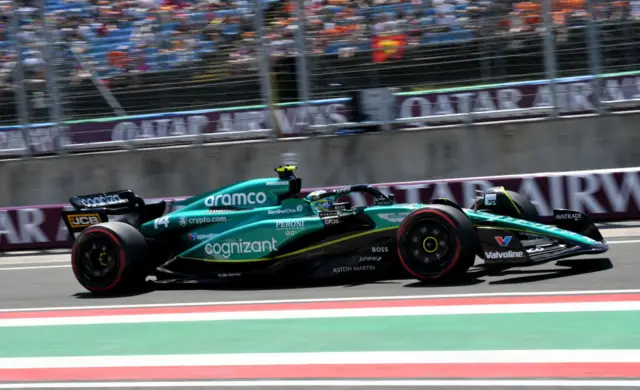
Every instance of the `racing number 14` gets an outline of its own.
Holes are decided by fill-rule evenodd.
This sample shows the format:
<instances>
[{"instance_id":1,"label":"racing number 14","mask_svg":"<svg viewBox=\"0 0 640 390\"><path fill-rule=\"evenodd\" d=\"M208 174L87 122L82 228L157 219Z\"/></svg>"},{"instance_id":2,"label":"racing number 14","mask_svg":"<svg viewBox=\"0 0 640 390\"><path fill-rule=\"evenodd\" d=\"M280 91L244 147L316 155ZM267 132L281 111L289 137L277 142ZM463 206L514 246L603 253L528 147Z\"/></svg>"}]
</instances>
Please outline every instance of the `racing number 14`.
<instances>
[{"instance_id":1,"label":"racing number 14","mask_svg":"<svg viewBox=\"0 0 640 390\"><path fill-rule=\"evenodd\" d=\"M160 226L164 226L164 228L168 228L169 224L169 217L161 217L163 218L159 218L154 221L154 227L157 231L160 227Z\"/></svg>"}]
</instances>

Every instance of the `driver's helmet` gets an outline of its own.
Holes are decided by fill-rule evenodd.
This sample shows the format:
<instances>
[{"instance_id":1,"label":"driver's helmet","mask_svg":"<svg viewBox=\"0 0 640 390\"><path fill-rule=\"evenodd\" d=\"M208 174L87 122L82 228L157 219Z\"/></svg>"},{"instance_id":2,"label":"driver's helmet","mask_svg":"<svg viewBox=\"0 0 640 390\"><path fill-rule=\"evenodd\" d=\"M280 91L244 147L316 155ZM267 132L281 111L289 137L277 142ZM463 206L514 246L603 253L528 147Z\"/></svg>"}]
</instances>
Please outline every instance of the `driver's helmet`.
<instances>
[{"instance_id":1,"label":"driver's helmet","mask_svg":"<svg viewBox=\"0 0 640 390\"><path fill-rule=\"evenodd\" d=\"M323 212L331 210L336 201L336 196L331 196L316 200L314 200L315 197L319 197L322 194L328 192L324 190L319 190L309 193L306 198L310 200L311 209L317 212Z\"/></svg>"}]
</instances>

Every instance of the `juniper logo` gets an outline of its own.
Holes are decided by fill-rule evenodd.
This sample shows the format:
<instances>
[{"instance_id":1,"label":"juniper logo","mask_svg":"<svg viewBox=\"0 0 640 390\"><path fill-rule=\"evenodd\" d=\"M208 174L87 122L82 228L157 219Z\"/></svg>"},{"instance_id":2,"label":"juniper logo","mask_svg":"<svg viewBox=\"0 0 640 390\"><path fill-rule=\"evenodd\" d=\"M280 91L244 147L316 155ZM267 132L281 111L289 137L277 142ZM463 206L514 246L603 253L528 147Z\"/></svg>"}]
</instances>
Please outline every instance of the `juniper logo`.
<instances>
[{"instance_id":1,"label":"juniper logo","mask_svg":"<svg viewBox=\"0 0 640 390\"><path fill-rule=\"evenodd\" d=\"M226 259L230 258L232 255L254 253L259 254L263 254L277 251L277 242L273 237L271 240L257 241L245 241L241 240L220 243L208 244L205 245L205 253L210 256L213 255L220 255Z\"/></svg>"}]
</instances>

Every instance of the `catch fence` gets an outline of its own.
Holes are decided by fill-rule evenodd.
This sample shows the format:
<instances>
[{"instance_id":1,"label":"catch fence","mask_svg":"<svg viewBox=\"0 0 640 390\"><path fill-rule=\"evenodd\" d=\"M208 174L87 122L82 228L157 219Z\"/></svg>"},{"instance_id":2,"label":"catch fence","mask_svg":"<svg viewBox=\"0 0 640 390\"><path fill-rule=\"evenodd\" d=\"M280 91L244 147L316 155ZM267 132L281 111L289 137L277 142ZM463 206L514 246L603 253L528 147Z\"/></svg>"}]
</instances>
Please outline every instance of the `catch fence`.
<instances>
[{"instance_id":1,"label":"catch fence","mask_svg":"<svg viewBox=\"0 0 640 390\"><path fill-rule=\"evenodd\" d=\"M144 18L124 16L93 29L76 22L93 16L96 10L88 3L44 0L27 12L16 7L2 12L6 23L0 85L0 156L16 156L145 147L169 144L197 144L219 140L281 137L359 131L372 131L525 118L553 118L559 115L606 114L635 109L640 105L640 49L640 22L635 3L609 0L552 0L513 2L432 1L415 0L373 4L366 1L255 0L225 2L215 8L171 9L149 14Z\"/></svg>"}]
</instances>

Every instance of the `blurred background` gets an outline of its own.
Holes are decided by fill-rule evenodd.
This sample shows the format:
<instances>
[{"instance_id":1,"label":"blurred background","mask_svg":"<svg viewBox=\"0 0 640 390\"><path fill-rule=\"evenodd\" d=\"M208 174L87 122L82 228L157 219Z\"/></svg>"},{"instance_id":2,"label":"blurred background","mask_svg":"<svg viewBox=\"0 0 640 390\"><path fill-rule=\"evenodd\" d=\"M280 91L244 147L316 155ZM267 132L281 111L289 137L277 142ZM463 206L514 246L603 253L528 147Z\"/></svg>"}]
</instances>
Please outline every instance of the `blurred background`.
<instances>
[{"instance_id":1,"label":"blurred background","mask_svg":"<svg viewBox=\"0 0 640 390\"><path fill-rule=\"evenodd\" d=\"M0 0L0 152L57 153L71 145L83 144L83 150L114 146L107 142L133 138L154 138L199 133L242 132L246 130L270 130L270 136L343 131L376 131L423 125L428 121L452 123L511 117L546 116L630 109L640 91L635 76L639 62L639 0L544 0L540 1L486 0L58 0L16 1ZM169 118L165 124L144 122L149 118ZM118 132L134 123L135 132ZM215 108L219 114L200 117ZM245 137L263 136L253 132Z\"/></svg>"}]
</instances>

